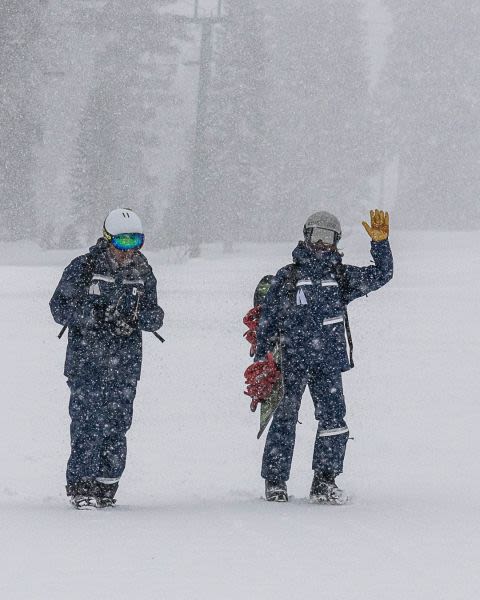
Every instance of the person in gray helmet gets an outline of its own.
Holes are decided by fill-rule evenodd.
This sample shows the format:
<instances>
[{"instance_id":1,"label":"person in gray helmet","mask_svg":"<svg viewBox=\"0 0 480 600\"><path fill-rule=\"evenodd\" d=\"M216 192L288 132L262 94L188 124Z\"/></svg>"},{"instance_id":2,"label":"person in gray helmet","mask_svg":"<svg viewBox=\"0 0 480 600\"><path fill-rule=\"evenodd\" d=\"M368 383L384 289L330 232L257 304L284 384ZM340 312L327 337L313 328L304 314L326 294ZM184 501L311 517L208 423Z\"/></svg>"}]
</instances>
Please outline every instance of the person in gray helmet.
<instances>
[{"instance_id":1,"label":"person in gray helmet","mask_svg":"<svg viewBox=\"0 0 480 600\"><path fill-rule=\"evenodd\" d=\"M318 427L314 449L312 466L314 475L309 497L313 502L341 504L349 498L337 486L335 479L342 471L349 430L345 420L346 411L342 383L342 373L353 367L352 347L346 307L351 301L384 286L393 277L393 260L388 239L389 233L389 214L379 210L370 211L371 223L362 223L371 240L371 249L374 265L363 267L344 265L337 246L342 234L341 225L337 217L325 211L318 212L308 217L303 230L304 238L293 251L293 263L278 271L267 294L262 310L257 333L255 361L259 364L256 372L259 384L250 387L259 397L254 398L258 403L268 397L269 390L265 382L276 380L272 368L272 348L280 336L281 370L285 393L274 414L266 440L261 473L265 481L266 499L270 501L288 501L287 487L294 448L296 427L301 400L307 384L313 400ZM347 352L346 336L351 349Z\"/></svg>"}]
</instances>

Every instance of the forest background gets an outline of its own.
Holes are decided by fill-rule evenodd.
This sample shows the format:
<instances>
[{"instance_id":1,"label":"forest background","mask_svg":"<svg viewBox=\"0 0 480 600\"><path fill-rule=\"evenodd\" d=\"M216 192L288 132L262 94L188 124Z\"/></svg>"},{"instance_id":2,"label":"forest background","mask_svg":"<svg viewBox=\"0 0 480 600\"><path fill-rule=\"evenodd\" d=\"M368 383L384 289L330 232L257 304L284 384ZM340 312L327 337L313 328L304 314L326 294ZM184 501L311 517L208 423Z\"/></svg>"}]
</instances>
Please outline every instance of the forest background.
<instances>
[{"instance_id":1,"label":"forest background","mask_svg":"<svg viewBox=\"0 0 480 600\"><path fill-rule=\"evenodd\" d=\"M476 65L479 47L480 6L473 0L427 2L379 0L222 0L222 21L214 25L210 77L204 109L201 147L196 134L201 25L181 19L193 15L195 0L80 1L68 4L58 0L12 0L0 6L0 227L5 238L34 240L44 248L84 247L95 240L106 212L122 205L138 210L146 223L150 248L188 245L192 242L221 242L227 251L238 241L289 241L297 239L308 213L323 208L338 214L346 228L362 220L367 209L375 206L392 211L397 229L477 230L480 225L480 92L480 75ZM216 16L217 0L200 0L198 17Z\"/></svg>"}]
</instances>

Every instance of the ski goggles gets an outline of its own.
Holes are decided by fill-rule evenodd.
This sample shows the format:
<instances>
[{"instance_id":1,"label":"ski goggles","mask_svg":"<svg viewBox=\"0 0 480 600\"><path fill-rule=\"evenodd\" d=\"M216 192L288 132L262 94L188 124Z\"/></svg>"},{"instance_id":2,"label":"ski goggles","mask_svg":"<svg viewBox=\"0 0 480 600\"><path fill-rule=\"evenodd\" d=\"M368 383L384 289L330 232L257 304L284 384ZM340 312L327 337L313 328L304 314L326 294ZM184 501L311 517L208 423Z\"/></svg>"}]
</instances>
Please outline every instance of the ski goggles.
<instances>
[{"instance_id":1,"label":"ski goggles","mask_svg":"<svg viewBox=\"0 0 480 600\"><path fill-rule=\"evenodd\" d=\"M340 235L336 232L332 230L316 227L312 228L308 228L306 231L306 237L307 241L314 245L320 242L329 245L335 245L340 239Z\"/></svg>"},{"instance_id":2,"label":"ski goggles","mask_svg":"<svg viewBox=\"0 0 480 600\"><path fill-rule=\"evenodd\" d=\"M116 249L124 251L139 249L143 246L144 242L144 234L140 233L125 233L112 236L111 242Z\"/></svg>"}]
</instances>

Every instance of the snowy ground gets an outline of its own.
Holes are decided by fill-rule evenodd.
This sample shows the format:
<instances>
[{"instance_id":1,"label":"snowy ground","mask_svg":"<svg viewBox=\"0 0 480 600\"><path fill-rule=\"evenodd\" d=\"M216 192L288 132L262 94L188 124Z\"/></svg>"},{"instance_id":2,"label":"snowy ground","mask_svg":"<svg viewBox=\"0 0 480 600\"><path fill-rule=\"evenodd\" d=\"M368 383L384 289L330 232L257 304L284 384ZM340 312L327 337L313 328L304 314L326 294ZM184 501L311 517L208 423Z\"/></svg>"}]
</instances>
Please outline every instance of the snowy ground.
<instances>
[{"instance_id":1,"label":"snowy ground","mask_svg":"<svg viewBox=\"0 0 480 600\"><path fill-rule=\"evenodd\" d=\"M294 496L287 505L272 505L262 500L263 482L259 476L263 440L256 442L257 416L248 411L248 400L242 393L242 374L249 361L241 317L250 306L252 291L259 277L289 262L289 246L246 247L230 257L213 256L178 265L167 264L161 255L149 254L159 280L159 298L166 312L165 345L146 335L144 369L137 396L134 424L129 435L129 459L119 493L119 506L112 511L76 512L69 507L63 493L65 461L68 453L67 387L62 376L65 342L57 340L58 328L49 316L48 299L72 253L38 253L20 246L1 257L0 324L3 335L2 418L0 422L0 597L7 599L224 599L439 600L476 599L480 592L479 560L478 369L480 252L477 233L406 233L392 236L396 274L390 286L352 304L350 312L355 344L356 368L344 377L349 425L356 440L349 442L342 486L354 496L351 504L343 507L312 506L305 501L311 478L310 464L315 425L311 400L305 395L289 492ZM369 241L360 233L344 241L347 262L367 264Z\"/></svg>"}]
</instances>

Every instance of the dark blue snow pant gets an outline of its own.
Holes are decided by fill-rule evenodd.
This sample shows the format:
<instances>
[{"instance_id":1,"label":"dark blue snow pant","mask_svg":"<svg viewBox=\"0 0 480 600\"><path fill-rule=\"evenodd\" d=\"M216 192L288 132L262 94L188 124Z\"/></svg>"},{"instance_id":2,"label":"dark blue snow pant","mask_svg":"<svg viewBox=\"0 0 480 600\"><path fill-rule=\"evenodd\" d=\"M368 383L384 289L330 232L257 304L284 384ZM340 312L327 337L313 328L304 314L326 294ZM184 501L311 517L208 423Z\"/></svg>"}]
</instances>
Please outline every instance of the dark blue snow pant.
<instances>
[{"instance_id":1,"label":"dark blue snow pant","mask_svg":"<svg viewBox=\"0 0 480 600\"><path fill-rule=\"evenodd\" d=\"M275 412L267 437L263 457L261 476L271 482L287 481L289 478L295 442L296 428L301 400L307 384L314 403L316 417L318 425L313 457L312 468L327 475L336 476L342 472L345 452L349 434L345 421L345 407L341 372L337 370L317 368L307 370L302 364L283 364L285 393L284 397Z\"/></svg>"},{"instance_id":2,"label":"dark blue snow pant","mask_svg":"<svg viewBox=\"0 0 480 600\"><path fill-rule=\"evenodd\" d=\"M69 411L71 419L71 452L67 467L67 485L74 485L87 481L101 481L106 484L114 484L120 479L125 467L127 451L126 434L132 423L133 403L135 397L137 381L133 379L122 381L105 381L98 377L92 377L87 380L68 379L71 392Z\"/></svg>"}]
</instances>

